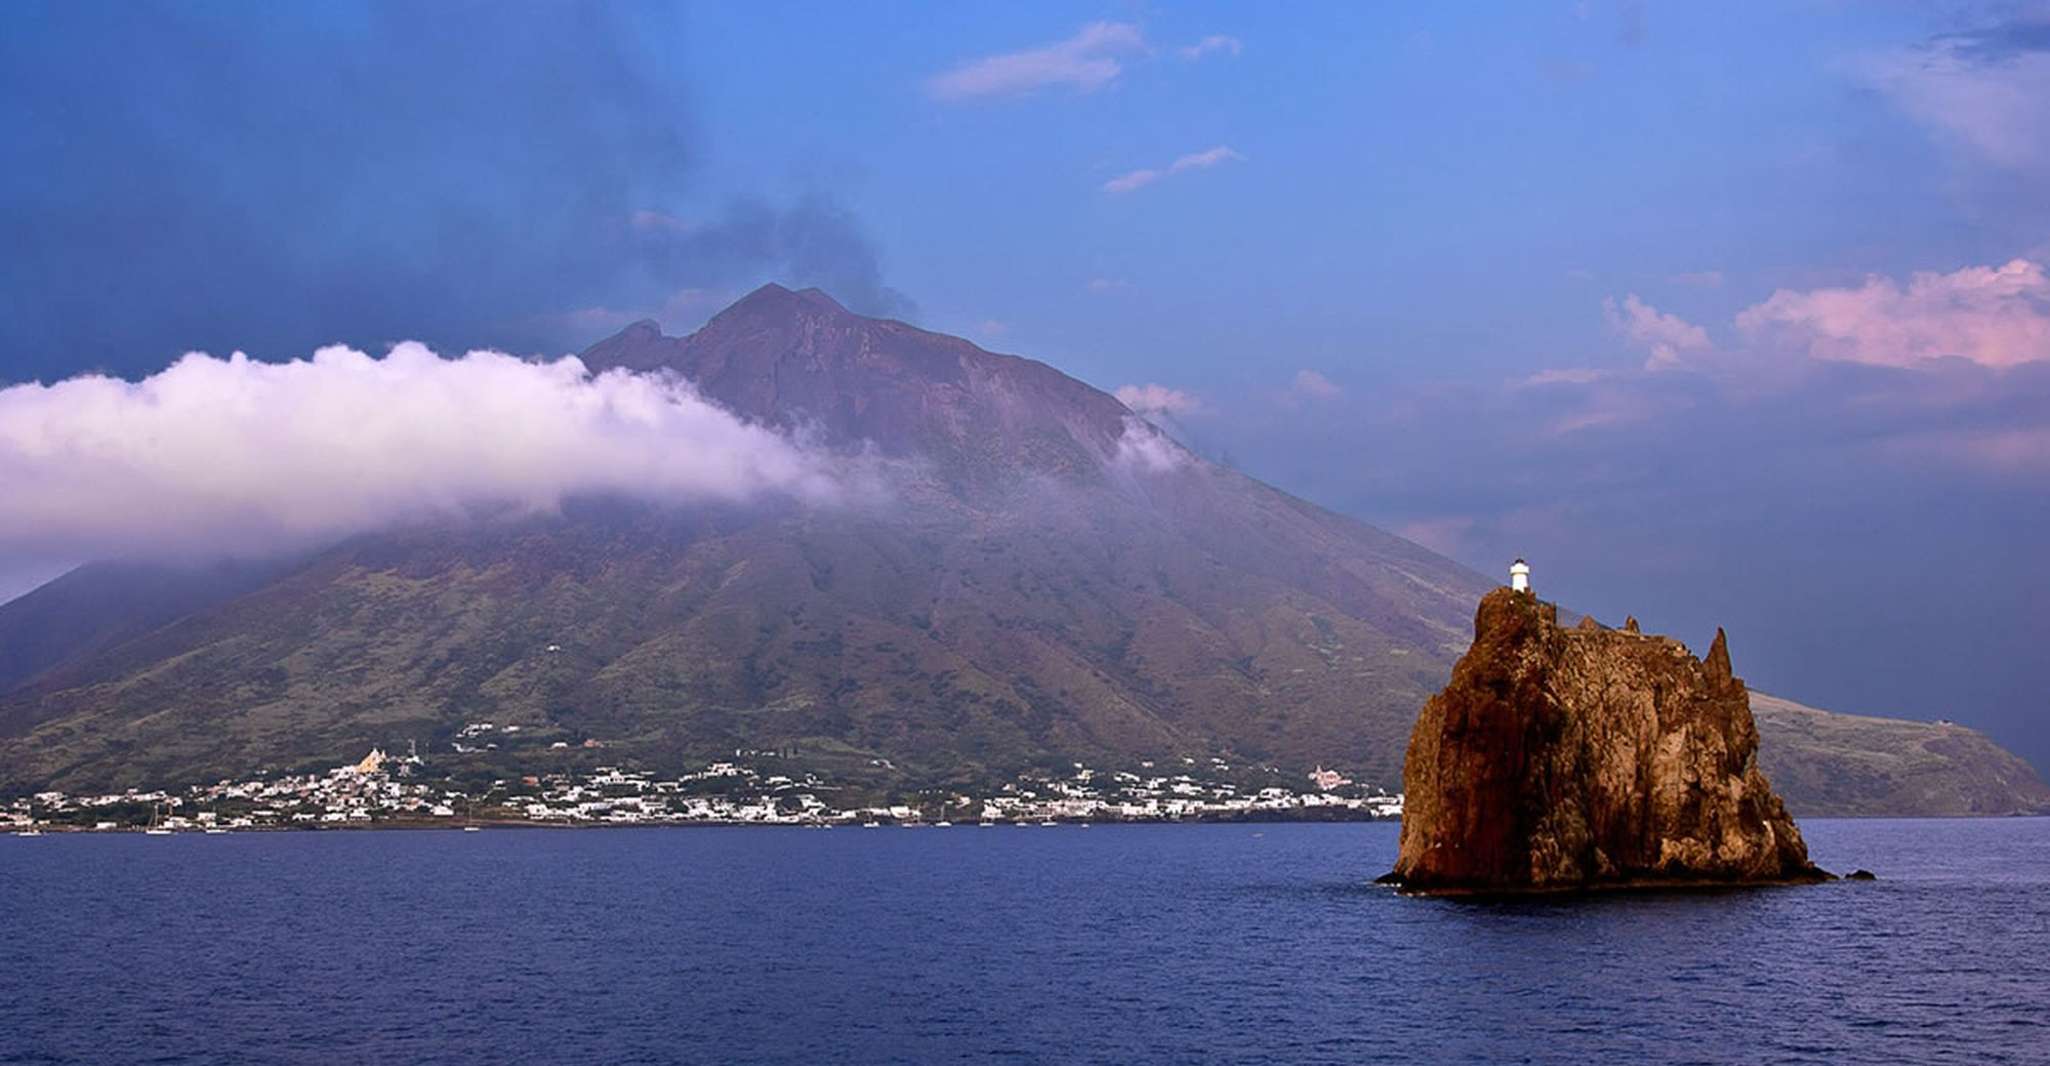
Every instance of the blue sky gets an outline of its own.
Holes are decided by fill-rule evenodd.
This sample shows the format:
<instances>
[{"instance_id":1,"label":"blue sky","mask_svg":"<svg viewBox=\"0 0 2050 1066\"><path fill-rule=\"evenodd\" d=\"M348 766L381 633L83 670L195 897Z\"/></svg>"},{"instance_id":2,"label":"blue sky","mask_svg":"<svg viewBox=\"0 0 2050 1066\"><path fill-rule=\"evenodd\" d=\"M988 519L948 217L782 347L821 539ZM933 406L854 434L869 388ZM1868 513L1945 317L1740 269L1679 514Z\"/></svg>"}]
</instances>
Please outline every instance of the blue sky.
<instances>
[{"instance_id":1,"label":"blue sky","mask_svg":"<svg viewBox=\"0 0 2050 1066\"><path fill-rule=\"evenodd\" d=\"M1515 553L1532 557L1543 593L1616 622L1625 611L1702 647L1719 623L1756 687L1836 709L1967 720L2050 767L2040 658L2050 577L2036 557L2050 522L2050 290L2050 10L2040 5L1799 2L1705 5L1593 1L1505 5L1001 4L397 5L13 4L0 40L0 244L0 381L54 380L94 368L140 377L194 348L283 360L340 340L375 352L398 340L559 354L646 314L680 333L762 280L823 285L846 302L1045 360L1106 389L1126 387L1193 448L1494 572ZM16 586L60 562L23 555L0 564Z\"/></svg>"}]
</instances>

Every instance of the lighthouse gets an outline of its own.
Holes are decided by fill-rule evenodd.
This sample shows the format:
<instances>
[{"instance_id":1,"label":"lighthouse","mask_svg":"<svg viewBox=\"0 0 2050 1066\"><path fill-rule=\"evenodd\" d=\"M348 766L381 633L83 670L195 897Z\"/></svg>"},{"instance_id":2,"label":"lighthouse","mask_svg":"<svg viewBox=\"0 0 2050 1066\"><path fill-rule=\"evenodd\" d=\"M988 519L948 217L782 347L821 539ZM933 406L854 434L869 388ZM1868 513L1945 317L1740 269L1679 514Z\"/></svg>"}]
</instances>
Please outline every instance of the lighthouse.
<instances>
[{"instance_id":1,"label":"lighthouse","mask_svg":"<svg viewBox=\"0 0 2050 1066\"><path fill-rule=\"evenodd\" d=\"M1523 558L1518 557L1509 568L1511 590L1517 592L1525 592L1529 590L1529 582L1530 568Z\"/></svg>"}]
</instances>

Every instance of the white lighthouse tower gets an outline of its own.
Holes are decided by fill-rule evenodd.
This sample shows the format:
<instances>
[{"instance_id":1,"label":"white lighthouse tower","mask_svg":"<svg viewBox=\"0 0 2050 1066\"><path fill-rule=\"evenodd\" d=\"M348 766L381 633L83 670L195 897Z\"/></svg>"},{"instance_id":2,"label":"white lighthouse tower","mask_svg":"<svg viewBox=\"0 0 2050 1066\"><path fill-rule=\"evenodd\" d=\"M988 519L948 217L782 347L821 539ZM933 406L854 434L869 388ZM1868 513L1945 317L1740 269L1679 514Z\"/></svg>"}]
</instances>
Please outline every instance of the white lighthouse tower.
<instances>
[{"instance_id":1,"label":"white lighthouse tower","mask_svg":"<svg viewBox=\"0 0 2050 1066\"><path fill-rule=\"evenodd\" d=\"M1525 560L1519 557L1512 564L1509 569L1511 590L1517 592L1524 592L1529 590L1529 577L1531 570Z\"/></svg>"}]
</instances>

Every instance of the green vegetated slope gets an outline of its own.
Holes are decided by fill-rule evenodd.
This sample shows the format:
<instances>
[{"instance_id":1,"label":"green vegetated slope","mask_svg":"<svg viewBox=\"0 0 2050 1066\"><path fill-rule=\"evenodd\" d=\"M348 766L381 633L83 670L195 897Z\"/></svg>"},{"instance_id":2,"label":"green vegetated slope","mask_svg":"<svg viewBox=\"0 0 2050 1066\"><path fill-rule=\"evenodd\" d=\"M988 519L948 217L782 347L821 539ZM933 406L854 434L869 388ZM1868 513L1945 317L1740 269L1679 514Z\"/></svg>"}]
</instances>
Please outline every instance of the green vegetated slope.
<instances>
[{"instance_id":1,"label":"green vegetated slope","mask_svg":"<svg viewBox=\"0 0 2050 1066\"><path fill-rule=\"evenodd\" d=\"M1928 816L2000 815L2050 812L2050 789L2024 760L2000 747L1975 730L1947 722L1924 722L1834 713L1753 692L1751 706L1761 736L1760 765L1796 814L1815 816L1897 814Z\"/></svg>"}]
</instances>

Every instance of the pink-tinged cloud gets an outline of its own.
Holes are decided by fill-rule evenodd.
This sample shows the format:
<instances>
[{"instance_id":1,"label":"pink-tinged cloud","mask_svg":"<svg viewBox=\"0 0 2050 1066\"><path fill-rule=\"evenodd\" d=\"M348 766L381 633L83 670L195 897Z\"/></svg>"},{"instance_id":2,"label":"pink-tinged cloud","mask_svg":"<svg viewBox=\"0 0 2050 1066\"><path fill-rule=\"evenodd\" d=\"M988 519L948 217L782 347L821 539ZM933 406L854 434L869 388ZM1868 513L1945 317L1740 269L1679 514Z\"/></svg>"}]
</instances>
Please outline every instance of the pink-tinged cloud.
<instances>
[{"instance_id":1,"label":"pink-tinged cloud","mask_svg":"<svg viewBox=\"0 0 2050 1066\"><path fill-rule=\"evenodd\" d=\"M1143 416L1161 415L1175 417L1197 413L1203 410L1202 400L1193 393L1154 383L1139 385L1126 385L1118 387L1114 392L1115 397L1133 411Z\"/></svg>"},{"instance_id":2,"label":"pink-tinged cloud","mask_svg":"<svg viewBox=\"0 0 2050 1066\"><path fill-rule=\"evenodd\" d=\"M1212 55L1223 55L1238 56L1244 47L1240 40L1228 35L1214 34L1205 37L1195 44L1178 48L1178 53L1183 59L1193 61Z\"/></svg>"},{"instance_id":3,"label":"pink-tinged cloud","mask_svg":"<svg viewBox=\"0 0 2050 1066\"><path fill-rule=\"evenodd\" d=\"M1183 155L1164 168L1134 170L1103 183L1103 191L1115 194L1128 193L1147 186L1169 176L1192 170L1207 169L1226 162L1242 161L1245 157L1228 146L1221 146Z\"/></svg>"},{"instance_id":4,"label":"pink-tinged cloud","mask_svg":"<svg viewBox=\"0 0 2050 1066\"><path fill-rule=\"evenodd\" d=\"M1320 372L1310 369L1299 369L1292 378L1289 392L1291 397L1298 399L1317 400L1330 400L1342 395L1343 389Z\"/></svg>"},{"instance_id":5,"label":"pink-tinged cloud","mask_svg":"<svg viewBox=\"0 0 2050 1066\"><path fill-rule=\"evenodd\" d=\"M1053 87L1065 87L1081 93L1094 92L1117 81L1124 69L1119 57L1146 49L1142 31L1134 24L1102 21L1085 25L1071 38L1039 47L971 60L927 80L927 92L936 99L953 102L1022 94Z\"/></svg>"},{"instance_id":6,"label":"pink-tinged cloud","mask_svg":"<svg viewBox=\"0 0 2050 1066\"><path fill-rule=\"evenodd\" d=\"M1920 367L1949 356L1998 370L2050 358L2050 278L2040 263L2019 259L1997 267L1969 267L1949 274L1918 272L1904 286L1889 278L1872 275L1855 288L1828 288L1802 292L1782 290L1738 315L1736 324L1747 333L1788 338L1813 358L1908 368Z\"/></svg>"},{"instance_id":7,"label":"pink-tinged cloud","mask_svg":"<svg viewBox=\"0 0 2050 1066\"><path fill-rule=\"evenodd\" d=\"M1612 328L1633 342L1648 349L1649 355L1645 369L1667 369L1680 365L1684 353L1710 349L1710 342L1704 329L1677 316L1661 312L1641 300L1635 293L1630 293L1620 305L1611 298L1604 302L1605 314Z\"/></svg>"}]
</instances>

